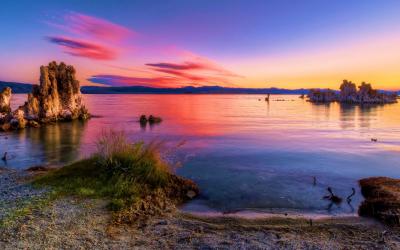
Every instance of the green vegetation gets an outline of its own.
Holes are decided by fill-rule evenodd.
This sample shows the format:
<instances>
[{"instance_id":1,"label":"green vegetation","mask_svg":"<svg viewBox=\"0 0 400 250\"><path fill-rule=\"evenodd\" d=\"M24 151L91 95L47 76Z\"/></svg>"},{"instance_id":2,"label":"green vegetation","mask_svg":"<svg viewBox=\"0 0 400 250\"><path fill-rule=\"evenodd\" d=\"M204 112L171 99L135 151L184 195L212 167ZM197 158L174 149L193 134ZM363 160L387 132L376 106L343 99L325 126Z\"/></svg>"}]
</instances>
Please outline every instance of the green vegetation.
<instances>
[{"instance_id":1,"label":"green vegetation","mask_svg":"<svg viewBox=\"0 0 400 250\"><path fill-rule=\"evenodd\" d=\"M33 213L33 211L38 210L40 210L48 205L55 197L53 193L49 191L49 193L44 196L45 197L35 198L30 198L22 202L17 209L13 210L11 213L7 214L4 218L0 220L0 229L2 228L11 226L20 218Z\"/></svg>"},{"instance_id":2,"label":"green vegetation","mask_svg":"<svg viewBox=\"0 0 400 250\"><path fill-rule=\"evenodd\" d=\"M111 131L103 134L97 144L97 153L91 157L77 162L59 169L50 171L46 174L38 177L34 180L33 184L37 187L51 186L57 196L68 195L73 195L81 197L106 198L110 200L109 208L114 211L131 210L133 206L136 208L132 210L147 210L153 206L159 206L162 198L163 208L167 200L175 202L183 201L189 198L187 194L192 192L198 193L197 186L192 182L181 178L171 173L169 165L161 158L160 153L161 143L154 142L147 144L142 142L130 143L124 133L120 132ZM145 206L141 203L145 201L151 205ZM152 200L157 200L156 205Z\"/></svg>"}]
</instances>

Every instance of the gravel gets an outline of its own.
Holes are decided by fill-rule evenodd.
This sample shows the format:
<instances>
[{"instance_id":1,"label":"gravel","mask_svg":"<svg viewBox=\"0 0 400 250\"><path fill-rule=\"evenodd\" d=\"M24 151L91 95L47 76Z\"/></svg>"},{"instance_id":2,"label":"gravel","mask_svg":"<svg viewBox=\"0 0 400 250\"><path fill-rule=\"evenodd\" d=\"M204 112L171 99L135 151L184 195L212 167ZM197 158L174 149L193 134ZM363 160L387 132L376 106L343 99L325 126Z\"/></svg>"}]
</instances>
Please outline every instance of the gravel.
<instances>
[{"instance_id":1,"label":"gravel","mask_svg":"<svg viewBox=\"0 0 400 250\"><path fill-rule=\"evenodd\" d=\"M25 182L24 180L29 177L30 174L24 171L20 170L0 169L0 221L7 217L10 213L14 212L17 208L21 208L25 204L29 203L33 200L44 197L47 191L43 189L34 189L30 184Z\"/></svg>"},{"instance_id":2,"label":"gravel","mask_svg":"<svg viewBox=\"0 0 400 250\"><path fill-rule=\"evenodd\" d=\"M275 218L255 219L247 219L223 217L200 217L175 211L134 225L113 224L110 212L106 209L107 201L66 197L54 201L47 206L36 209L30 214L18 219L15 224L0 229L0 249L400 249L400 228L390 228L373 220L358 217L340 218L317 220L311 225L304 219ZM30 173L23 171L0 171L0 219L33 199L45 196L47 190L35 190L25 182Z\"/></svg>"}]
</instances>

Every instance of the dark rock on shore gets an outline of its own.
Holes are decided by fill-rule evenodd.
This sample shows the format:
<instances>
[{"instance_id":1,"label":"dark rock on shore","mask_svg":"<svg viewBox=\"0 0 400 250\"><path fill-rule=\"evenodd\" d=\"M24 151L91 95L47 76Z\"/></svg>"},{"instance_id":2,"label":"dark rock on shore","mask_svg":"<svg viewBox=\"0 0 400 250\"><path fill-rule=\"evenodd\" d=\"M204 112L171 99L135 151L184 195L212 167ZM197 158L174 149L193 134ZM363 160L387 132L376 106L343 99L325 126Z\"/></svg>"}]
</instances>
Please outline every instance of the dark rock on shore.
<instances>
[{"instance_id":1,"label":"dark rock on shore","mask_svg":"<svg viewBox=\"0 0 400 250\"><path fill-rule=\"evenodd\" d=\"M27 100L23 106L18 107L15 111L11 112L10 105L11 89L6 87L0 95L0 130L21 129L27 126L33 127L37 127L41 124L58 121L68 121L76 119L87 119L91 116L83 103L82 96L80 90L80 85L75 76L76 71L73 66L67 65L62 62L59 64L53 61L47 66L40 66L40 85L34 85L32 92L28 94Z\"/></svg>"},{"instance_id":2,"label":"dark rock on shore","mask_svg":"<svg viewBox=\"0 0 400 250\"><path fill-rule=\"evenodd\" d=\"M308 100L311 102L321 103L338 102L344 103L367 104L376 104L397 103L397 93L387 93L379 92L372 88L371 84L362 82L357 91L356 85L350 81L344 80L340 87L340 91L339 93L330 89L323 90L319 89L311 89L308 94Z\"/></svg>"},{"instance_id":3,"label":"dark rock on shore","mask_svg":"<svg viewBox=\"0 0 400 250\"><path fill-rule=\"evenodd\" d=\"M359 181L361 187L361 191L365 199L359 208L359 214L362 216L373 217L387 224L391 225L400 226L400 179L395 179L384 177L373 177L371 178L363 179Z\"/></svg>"}]
</instances>

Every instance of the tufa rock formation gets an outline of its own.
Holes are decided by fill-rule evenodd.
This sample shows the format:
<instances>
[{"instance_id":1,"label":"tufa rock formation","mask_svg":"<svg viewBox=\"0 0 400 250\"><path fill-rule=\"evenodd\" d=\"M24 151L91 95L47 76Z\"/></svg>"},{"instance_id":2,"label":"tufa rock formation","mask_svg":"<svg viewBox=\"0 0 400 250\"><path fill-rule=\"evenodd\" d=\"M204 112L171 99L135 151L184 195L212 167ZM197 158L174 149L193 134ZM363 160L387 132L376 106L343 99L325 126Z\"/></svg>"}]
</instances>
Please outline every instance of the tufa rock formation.
<instances>
[{"instance_id":1,"label":"tufa rock formation","mask_svg":"<svg viewBox=\"0 0 400 250\"><path fill-rule=\"evenodd\" d=\"M323 90L317 89L311 89L308 94L307 97L308 97L310 102L316 102L321 103L332 102L337 100L337 93L330 89Z\"/></svg>"},{"instance_id":2,"label":"tufa rock formation","mask_svg":"<svg viewBox=\"0 0 400 250\"><path fill-rule=\"evenodd\" d=\"M355 84L350 81L344 80L340 87L340 92L338 93L332 90L328 89L327 90L313 89L310 90L307 97L310 102L322 103L337 102L345 103L366 104L374 104L397 103L397 93L380 93L376 90L372 88L371 84L366 83L362 82L358 90Z\"/></svg>"},{"instance_id":3,"label":"tufa rock formation","mask_svg":"<svg viewBox=\"0 0 400 250\"><path fill-rule=\"evenodd\" d=\"M7 130L10 128L10 124L6 122L9 121L11 118L11 109L10 105L11 93L11 88L7 87L0 92L0 131L3 130Z\"/></svg>"},{"instance_id":4,"label":"tufa rock formation","mask_svg":"<svg viewBox=\"0 0 400 250\"><path fill-rule=\"evenodd\" d=\"M40 66L40 85L34 85L32 93L28 94L27 102L12 113L9 104L9 100L11 96L11 89L6 87L0 95L0 129L4 130L13 129L20 129L29 126L36 127L42 124L58 121L67 121L77 119L88 119L90 116L83 103L79 81L76 80L75 75L76 72L73 66L68 66L62 62L58 66L56 62L52 62L47 66Z\"/></svg>"},{"instance_id":5,"label":"tufa rock formation","mask_svg":"<svg viewBox=\"0 0 400 250\"><path fill-rule=\"evenodd\" d=\"M3 89L1 93L0 91L0 113L7 113L11 112L10 102L11 96L11 88L9 87L7 87Z\"/></svg>"}]
</instances>

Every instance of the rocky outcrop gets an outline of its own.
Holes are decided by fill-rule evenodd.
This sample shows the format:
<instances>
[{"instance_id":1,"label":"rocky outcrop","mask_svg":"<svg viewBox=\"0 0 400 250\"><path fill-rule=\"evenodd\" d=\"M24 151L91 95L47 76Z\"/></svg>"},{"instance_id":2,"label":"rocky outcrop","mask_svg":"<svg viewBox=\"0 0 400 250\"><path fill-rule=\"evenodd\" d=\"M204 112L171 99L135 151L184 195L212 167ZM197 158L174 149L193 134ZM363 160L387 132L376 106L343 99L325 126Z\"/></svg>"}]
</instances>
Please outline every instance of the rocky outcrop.
<instances>
[{"instance_id":1,"label":"rocky outcrop","mask_svg":"<svg viewBox=\"0 0 400 250\"><path fill-rule=\"evenodd\" d=\"M3 89L1 93L0 91L0 113L7 113L11 112L10 102L11 98L11 88L9 87L7 87Z\"/></svg>"},{"instance_id":2,"label":"rocky outcrop","mask_svg":"<svg viewBox=\"0 0 400 250\"><path fill-rule=\"evenodd\" d=\"M356 85L350 81L344 80L340 87L339 101L344 102L357 102L357 97L358 95Z\"/></svg>"},{"instance_id":3,"label":"rocky outcrop","mask_svg":"<svg viewBox=\"0 0 400 250\"><path fill-rule=\"evenodd\" d=\"M47 66L40 66L40 85L34 85L32 93L28 94L27 102L12 113L9 107L9 100L11 96L11 88L6 88L0 96L0 102L2 109L6 110L0 118L0 129L20 129L29 126L37 127L41 124L58 121L65 121L77 119L88 119L90 116L86 108L83 103L79 82L75 76L76 71L73 66L68 66L62 62L59 64L52 62Z\"/></svg>"},{"instance_id":4,"label":"rocky outcrop","mask_svg":"<svg viewBox=\"0 0 400 250\"><path fill-rule=\"evenodd\" d=\"M387 224L391 225L400 226L400 180L384 177L373 177L369 178L360 180L361 191L365 199L359 208L359 215L364 216L373 217Z\"/></svg>"},{"instance_id":5,"label":"rocky outcrop","mask_svg":"<svg viewBox=\"0 0 400 250\"><path fill-rule=\"evenodd\" d=\"M0 92L0 131L3 130L8 130L10 129L10 125L8 121L12 120L11 119L11 109L10 105L11 95L11 88L7 87Z\"/></svg>"},{"instance_id":6,"label":"rocky outcrop","mask_svg":"<svg viewBox=\"0 0 400 250\"><path fill-rule=\"evenodd\" d=\"M358 90L355 84L350 81L344 80L340 87L340 92L338 93L329 89L326 90L314 89L309 90L308 99L311 102L321 103L338 102L345 103L368 104L374 104L397 103L397 93L380 93L376 90L372 88L371 84L362 82Z\"/></svg>"},{"instance_id":7,"label":"rocky outcrop","mask_svg":"<svg viewBox=\"0 0 400 250\"><path fill-rule=\"evenodd\" d=\"M308 96L309 100L313 102L323 103L328 102L332 102L336 100L337 100L338 96L337 95L334 91L329 89L325 90L315 89L310 89Z\"/></svg>"}]
</instances>

